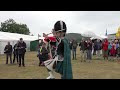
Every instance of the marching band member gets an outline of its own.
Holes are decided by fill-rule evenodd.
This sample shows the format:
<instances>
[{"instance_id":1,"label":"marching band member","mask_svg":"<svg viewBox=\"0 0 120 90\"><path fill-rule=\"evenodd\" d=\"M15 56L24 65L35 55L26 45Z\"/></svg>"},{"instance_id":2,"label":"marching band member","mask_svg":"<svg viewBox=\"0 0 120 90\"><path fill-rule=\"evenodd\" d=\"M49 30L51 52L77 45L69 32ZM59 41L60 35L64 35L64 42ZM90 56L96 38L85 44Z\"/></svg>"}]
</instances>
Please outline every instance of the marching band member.
<instances>
[{"instance_id":1,"label":"marching band member","mask_svg":"<svg viewBox=\"0 0 120 90\"><path fill-rule=\"evenodd\" d=\"M69 42L68 41L65 37L65 36L67 29L65 22L61 21L57 21L54 26L53 32L56 38L57 43L56 44L57 48L56 51L56 55L54 59L50 60L48 60L44 62L46 67L47 67L48 70L50 75L47 79L52 79L54 78L53 74L53 70L61 75L61 79L72 79L73 77L72 72L71 59L71 55L69 46Z\"/></svg>"}]
</instances>

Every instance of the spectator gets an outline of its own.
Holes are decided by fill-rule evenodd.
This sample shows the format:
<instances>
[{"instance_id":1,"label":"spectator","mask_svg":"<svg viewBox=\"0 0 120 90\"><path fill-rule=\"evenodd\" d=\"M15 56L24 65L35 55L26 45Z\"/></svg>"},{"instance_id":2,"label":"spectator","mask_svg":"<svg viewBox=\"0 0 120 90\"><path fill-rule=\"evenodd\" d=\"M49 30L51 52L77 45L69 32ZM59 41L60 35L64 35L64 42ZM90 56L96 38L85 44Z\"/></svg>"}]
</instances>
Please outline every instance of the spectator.
<instances>
[{"instance_id":1,"label":"spectator","mask_svg":"<svg viewBox=\"0 0 120 90\"><path fill-rule=\"evenodd\" d=\"M20 38L20 42L18 44L18 48L19 60L19 67L21 67L21 62L24 68L25 67L24 58L26 50L26 44L23 40L23 38ZM21 61L21 59L22 59L22 60Z\"/></svg>"},{"instance_id":2,"label":"spectator","mask_svg":"<svg viewBox=\"0 0 120 90\"><path fill-rule=\"evenodd\" d=\"M11 46L9 41L8 43L9 44L5 46L4 51L6 52L4 52L6 55L6 64L8 64L8 57L10 57L10 62L12 65L12 44Z\"/></svg>"},{"instance_id":3,"label":"spectator","mask_svg":"<svg viewBox=\"0 0 120 90\"><path fill-rule=\"evenodd\" d=\"M116 55L116 51L115 44L113 41L112 46L112 47L110 51L110 55L112 59L113 61Z\"/></svg>"},{"instance_id":4,"label":"spectator","mask_svg":"<svg viewBox=\"0 0 120 90\"><path fill-rule=\"evenodd\" d=\"M70 48L71 51L72 49L72 41L69 42Z\"/></svg>"},{"instance_id":5,"label":"spectator","mask_svg":"<svg viewBox=\"0 0 120 90\"><path fill-rule=\"evenodd\" d=\"M40 60L39 65L39 66L42 65L40 66L44 66L44 62L43 64L44 61L48 60L49 57L48 54L49 53L47 49L46 48L46 44L44 43L41 45L43 46L39 48L38 52L39 62Z\"/></svg>"},{"instance_id":6,"label":"spectator","mask_svg":"<svg viewBox=\"0 0 120 90\"><path fill-rule=\"evenodd\" d=\"M80 47L81 60L81 62L84 61L86 61L86 57L87 55L86 54L87 44L84 39L83 37L82 40L79 45Z\"/></svg>"},{"instance_id":7,"label":"spectator","mask_svg":"<svg viewBox=\"0 0 120 90\"><path fill-rule=\"evenodd\" d=\"M108 56L112 55L110 54L110 50L112 49L112 43L109 42L108 49Z\"/></svg>"},{"instance_id":8,"label":"spectator","mask_svg":"<svg viewBox=\"0 0 120 90\"><path fill-rule=\"evenodd\" d=\"M91 40L88 40L87 45L87 57L89 63L91 59L92 61L92 44Z\"/></svg>"},{"instance_id":9,"label":"spectator","mask_svg":"<svg viewBox=\"0 0 120 90\"><path fill-rule=\"evenodd\" d=\"M116 51L117 51L117 55L116 56L118 61L120 61L120 45L119 45Z\"/></svg>"},{"instance_id":10,"label":"spectator","mask_svg":"<svg viewBox=\"0 0 120 90\"><path fill-rule=\"evenodd\" d=\"M97 40L97 50L96 54L97 52L97 57L100 57L101 53L100 55L101 45L101 44L100 40Z\"/></svg>"},{"instance_id":11,"label":"spectator","mask_svg":"<svg viewBox=\"0 0 120 90\"><path fill-rule=\"evenodd\" d=\"M76 60L76 53L77 45L78 47L77 41L73 40L72 45L72 50L73 56L73 60Z\"/></svg>"},{"instance_id":12,"label":"spectator","mask_svg":"<svg viewBox=\"0 0 120 90\"><path fill-rule=\"evenodd\" d=\"M105 61L105 59L106 57L108 61L108 41L109 40L105 39L102 45L103 47L103 56Z\"/></svg>"},{"instance_id":13,"label":"spectator","mask_svg":"<svg viewBox=\"0 0 120 90\"><path fill-rule=\"evenodd\" d=\"M39 46L42 46L43 42L44 44L43 39L41 39L40 43L39 41Z\"/></svg>"},{"instance_id":14,"label":"spectator","mask_svg":"<svg viewBox=\"0 0 120 90\"><path fill-rule=\"evenodd\" d=\"M94 40L94 47L93 45L94 50L93 55L96 55L97 47L98 49L97 44L97 40Z\"/></svg>"},{"instance_id":15,"label":"spectator","mask_svg":"<svg viewBox=\"0 0 120 90\"><path fill-rule=\"evenodd\" d=\"M116 53L117 55L117 49L119 46L118 40L116 43L115 41L116 47L115 46Z\"/></svg>"},{"instance_id":16,"label":"spectator","mask_svg":"<svg viewBox=\"0 0 120 90\"><path fill-rule=\"evenodd\" d=\"M17 59L17 64L18 62L18 45L19 41L14 45L13 50L14 50L13 53L14 54L13 63L15 62L15 59Z\"/></svg>"}]
</instances>

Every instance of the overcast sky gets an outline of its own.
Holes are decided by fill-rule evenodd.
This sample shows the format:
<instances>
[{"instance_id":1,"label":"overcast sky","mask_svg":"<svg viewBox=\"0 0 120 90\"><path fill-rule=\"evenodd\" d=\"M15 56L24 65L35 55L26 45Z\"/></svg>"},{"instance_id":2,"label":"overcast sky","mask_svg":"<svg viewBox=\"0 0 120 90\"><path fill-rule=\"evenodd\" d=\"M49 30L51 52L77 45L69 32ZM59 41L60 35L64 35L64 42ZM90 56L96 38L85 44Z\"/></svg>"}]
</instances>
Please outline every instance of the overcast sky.
<instances>
[{"instance_id":1,"label":"overcast sky","mask_svg":"<svg viewBox=\"0 0 120 90\"><path fill-rule=\"evenodd\" d=\"M38 35L38 34L42 35L43 31L45 33L50 33L56 21L61 20L65 21L66 25L67 25L68 33L83 33L87 31L91 31L98 35L100 34L105 35L106 30L107 28L108 34L115 33L117 32L117 30L120 25L120 11L0 11L0 22L4 22L6 20L10 18L14 19L17 23L20 23L27 24L27 25L30 30L31 34Z\"/></svg>"}]
</instances>

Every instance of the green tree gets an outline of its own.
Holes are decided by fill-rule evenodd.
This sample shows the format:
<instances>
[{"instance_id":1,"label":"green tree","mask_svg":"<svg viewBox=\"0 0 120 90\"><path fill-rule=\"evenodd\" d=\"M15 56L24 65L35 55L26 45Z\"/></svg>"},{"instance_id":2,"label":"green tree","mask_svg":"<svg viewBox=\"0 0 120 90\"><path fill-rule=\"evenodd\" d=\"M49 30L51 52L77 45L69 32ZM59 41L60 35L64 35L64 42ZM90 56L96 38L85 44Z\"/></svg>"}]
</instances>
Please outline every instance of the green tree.
<instances>
[{"instance_id":1,"label":"green tree","mask_svg":"<svg viewBox=\"0 0 120 90\"><path fill-rule=\"evenodd\" d=\"M26 24L20 24L16 23L13 19L9 19L9 20L4 21L6 22L1 22L1 24L0 31L7 32L16 33L29 35L30 33L29 29Z\"/></svg>"}]
</instances>

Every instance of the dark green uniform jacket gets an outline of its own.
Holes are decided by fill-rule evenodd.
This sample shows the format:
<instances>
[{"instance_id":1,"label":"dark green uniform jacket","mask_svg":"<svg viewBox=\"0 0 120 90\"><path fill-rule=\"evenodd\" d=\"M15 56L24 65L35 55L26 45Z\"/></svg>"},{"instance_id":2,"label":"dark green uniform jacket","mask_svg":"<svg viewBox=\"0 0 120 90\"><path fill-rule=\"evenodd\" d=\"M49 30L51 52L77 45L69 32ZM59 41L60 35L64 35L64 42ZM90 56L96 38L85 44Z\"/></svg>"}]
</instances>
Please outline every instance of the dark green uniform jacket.
<instances>
[{"instance_id":1,"label":"dark green uniform jacket","mask_svg":"<svg viewBox=\"0 0 120 90\"><path fill-rule=\"evenodd\" d=\"M58 61L55 69L56 72L61 74L63 76L60 78L65 79L73 79L72 69L71 60L71 54L68 40L65 38L63 39L62 39L60 44L58 46L58 50L57 51L58 55L60 55L64 57L63 61Z\"/></svg>"}]
</instances>

